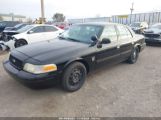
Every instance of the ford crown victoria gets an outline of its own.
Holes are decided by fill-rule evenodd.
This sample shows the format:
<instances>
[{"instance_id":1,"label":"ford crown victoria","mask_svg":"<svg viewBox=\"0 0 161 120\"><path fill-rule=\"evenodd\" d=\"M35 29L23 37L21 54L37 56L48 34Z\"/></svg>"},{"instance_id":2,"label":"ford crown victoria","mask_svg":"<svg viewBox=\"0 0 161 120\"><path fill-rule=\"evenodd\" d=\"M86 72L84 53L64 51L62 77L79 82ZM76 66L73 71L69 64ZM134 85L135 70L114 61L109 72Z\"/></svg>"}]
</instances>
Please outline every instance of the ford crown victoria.
<instances>
[{"instance_id":1,"label":"ford crown victoria","mask_svg":"<svg viewBox=\"0 0 161 120\"><path fill-rule=\"evenodd\" d=\"M26 46L13 50L10 55L9 60L4 62L4 67L7 72L16 79L19 80L27 85L36 85L41 84L39 85L51 84L56 80L60 81L64 89L72 92L77 90L81 88L85 81L87 74L91 71L101 66L110 65L118 63L124 61L126 61L132 64L136 62L138 58L139 54L143 49L145 45L145 41L143 35L137 35L128 27L124 25L111 23L88 23L84 24L80 24L74 25L67 30L63 33L55 40L51 40L37 43Z\"/></svg>"}]
</instances>

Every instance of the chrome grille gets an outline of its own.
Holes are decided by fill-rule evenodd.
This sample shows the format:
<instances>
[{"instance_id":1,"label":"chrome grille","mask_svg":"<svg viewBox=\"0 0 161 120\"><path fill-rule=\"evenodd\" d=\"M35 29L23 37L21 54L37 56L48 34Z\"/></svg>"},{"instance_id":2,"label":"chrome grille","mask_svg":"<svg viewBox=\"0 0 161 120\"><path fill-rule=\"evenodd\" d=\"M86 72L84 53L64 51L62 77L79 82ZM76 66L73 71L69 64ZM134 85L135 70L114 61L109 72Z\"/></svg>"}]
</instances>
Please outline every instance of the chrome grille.
<instances>
[{"instance_id":1,"label":"chrome grille","mask_svg":"<svg viewBox=\"0 0 161 120\"><path fill-rule=\"evenodd\" d=\"M9 60L11 65L18 69L18 70L22 70L23 68L23 62L20 60L11 55L10 54Z\"/></svg>"}]
</instances>

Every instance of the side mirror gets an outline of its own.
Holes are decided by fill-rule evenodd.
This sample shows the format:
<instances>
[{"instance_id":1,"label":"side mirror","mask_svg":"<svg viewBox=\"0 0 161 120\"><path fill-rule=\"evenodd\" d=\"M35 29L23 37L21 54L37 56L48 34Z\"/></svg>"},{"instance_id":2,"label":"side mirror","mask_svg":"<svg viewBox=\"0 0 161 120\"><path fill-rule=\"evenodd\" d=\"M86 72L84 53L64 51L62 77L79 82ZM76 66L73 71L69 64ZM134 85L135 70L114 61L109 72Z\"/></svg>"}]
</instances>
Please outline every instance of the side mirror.
<instances>
[{"instance_id":1,"label":"side mirror","mask_svg":"<svg viewBox=\"0 0 161 120\"><path fill-rule=\"evenodd\" d=\"M111 43L111 40L108 38L103 38L101 42L101 44L107 44Z\"/></svg>"},{"instance_id":2,"label":"side mirror","mask_svg":"<svg viewBox=\"0 0 161 120\"><path fill-rule=\"evenodd\" d=\"M34 31L28 31L28 34L30 34L34 33Z\"/></svg>"},{"instance_id":3,"label":"side mirror","mask_svg":"<svg viewBox=\"0 0 161 120\"><path fill-rule=\"evenodd\" d=\"M95 35L96 36L92 36L91 39L94 43L95 42L98 41L98 37Z\"/></svg>"}]
</instances>

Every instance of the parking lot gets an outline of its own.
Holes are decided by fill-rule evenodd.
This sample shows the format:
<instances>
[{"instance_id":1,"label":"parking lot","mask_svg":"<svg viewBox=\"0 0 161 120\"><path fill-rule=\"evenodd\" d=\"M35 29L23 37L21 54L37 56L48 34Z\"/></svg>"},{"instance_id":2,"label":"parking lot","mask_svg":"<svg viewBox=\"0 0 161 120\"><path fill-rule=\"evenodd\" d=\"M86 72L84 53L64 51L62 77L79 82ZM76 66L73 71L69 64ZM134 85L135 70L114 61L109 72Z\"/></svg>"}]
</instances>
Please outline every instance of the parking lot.
<instances>
[{"instance_id":1,"label":"parking lot","mask_svg":"<svg viewBox=\"0 0 161 120\"><path fill-rule=\"evenodd\" d=\"M86 82L82 89L76 92L72 93L65 92L58 86L51 88L39 90L33 90L24 86L7 75L2 66L2 62L7 55L5 54L0 56L0 107L0 116L21 117L32 117L49 116L47 117L56 116L68 116L72 117L87 116L93 116L91 117L99 116L103 117L107 116L124 117L129 117L133 116L138 117L152 117L161 116L161 66L161 47L147 46L144 51L140 54L139 58L136 64L131 65L126 63L122 63L108 68L104 67L89 74Z\"/></svg>"}]
</instances>

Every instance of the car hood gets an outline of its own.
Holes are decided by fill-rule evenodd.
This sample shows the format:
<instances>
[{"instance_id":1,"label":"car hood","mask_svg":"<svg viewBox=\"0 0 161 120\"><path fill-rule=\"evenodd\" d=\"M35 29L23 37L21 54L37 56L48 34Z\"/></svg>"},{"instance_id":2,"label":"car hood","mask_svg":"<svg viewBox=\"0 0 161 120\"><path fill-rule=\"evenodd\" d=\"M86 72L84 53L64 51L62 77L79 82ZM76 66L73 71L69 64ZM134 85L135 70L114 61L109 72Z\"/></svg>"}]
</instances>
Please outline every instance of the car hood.
<instances>
[{"instance_id":1,"label":"car hood","mask_svg":"<svg viewBox=\"0 0 161 120\"><path fill-rule=\"evenodd\" d=\"M10 30L12 31L5 30L4 29L3 34L12 35L18 34L20 32L14 31Z\"/></svg>"},{"instance_id":2,"label":"car hood","mask_svg":"<svg viewBox=\"0 0 161 120\"><path fill-rule=\"evenodd\" d=\"M147 33L151 34L149 33L154 34L161 34L161 30L157 28L152 28L148 29L143 32Z\"/></svg>"},{"instance_id":3,"label":"car hood","mask_svg":"<svg viewBox=\"0 0 161 120\"><path fill-rule=\"evenodd\" d=\"M88 44L77 42L70 41L66 40L62 40L56 39L55 40L51 40L42 42L34 43L33 44L18 48L18 49L15 50L18 51L24 54L30 58L32 58L39 61L40 62L44 64L53 62L56 63L67 60L67 59L71 59L73 57L79 56L81 52L81 54L88 49L90 45Z\"/></svg>"}]
</instances>

